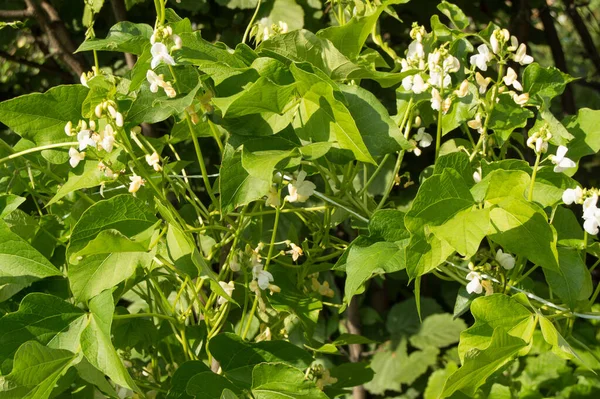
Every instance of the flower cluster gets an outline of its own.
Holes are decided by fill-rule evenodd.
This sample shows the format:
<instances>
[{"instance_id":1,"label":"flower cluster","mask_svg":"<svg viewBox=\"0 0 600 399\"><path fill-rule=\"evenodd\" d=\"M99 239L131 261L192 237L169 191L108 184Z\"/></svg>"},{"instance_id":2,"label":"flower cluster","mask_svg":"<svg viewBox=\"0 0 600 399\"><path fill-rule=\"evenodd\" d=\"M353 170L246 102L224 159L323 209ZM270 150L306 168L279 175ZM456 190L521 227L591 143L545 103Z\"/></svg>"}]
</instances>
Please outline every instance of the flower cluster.
<instances>
[{"instance_id":1,"label":"flower cluster","mask_svg":"<svg viewBox=\"0 0 600 399\"><path fill-rule=\"evenodd\" d=\"M174 34L170 26L166 26L156 28L150 40L152 45L151 50L152 59L151 62L151 69L147 71L146 77L150 87L151 92L157 93L160 86L168 97L173 98L177 94L171 83L164 80L164 75L157 74L153 71L159 64L163 63L169 66L173 66L177 64L171 54L171 52L182 48L182 40L178 35Z\"/></svg>"},{"instance_id":2,"label":"flower cluster","mask_svg":"<svg viewBox=\"0 0 600 399\"><path fill-rule=\"evenodd\" d=\"M453 95L444 98L444 93L451 93L449 89L452 84L451 74L458 72L461 67L459 60L455 57L451 55L444 45L431 51L427 55L423 42L424 38L427 33L424 27L414 24L410 34L413 40L410 44L407 51L406 58L401 60L401 72L416 71L415 74L405 77L402 81L402 87L407 91L411 91L415 94L420 94L430 90L431 92L431 106L433 110L442 110L445 114L450 109L453 96L464 97L468 94L468 81L462 82L459 88L452 93Z\"/></svg>"},{"instance_id":3,"label":"flower cluster","mask_svg":"<svg viewBox=\"0 0 600 399\"><path fill-rule=\"evenodd\" d=\"M113 151L115 140L115 132L111 124L105 124L103 129L98 129L100 124L96 121L92 120L88 122L84 120L80 120L75 128L71 121L67 122L64 129L67 136L76 136L77 140L79 144L78 148L72 147L69 149L70 165L74 168L84 159L86 154L84 150L89 147L98 150L103 150L108 153Z\"/></svg>"},{"instance_id":4,"label":"flower cluster","mask_svg":"<svg viewBox=\"0 0 600 399\"><path fill-rule=\"evenodd\" d=\"M579 185L574 189L567 189L563 192L562 199L566 205L570 205L574 203L582 204L584 224L583 225L584 229L588 234L597 235L600 230L600 210L597 206L598 198L598 189L582 189Z\"/></svg>"},{"instance_id":5,"label":"flower cluster","mask_svg":"<svg viewBox=\"0 0 600 399\"><path fill-rule=\"evenodd\" d=\"M250 34L255 38L257 45L261 42L267 40L271 37L277 34L283 34L288 32L289 28L287 23L283 21L278 21L277 23L269 24L270 20L266 17L262 17L258 22L252 29Z\"/></svg>"},{"instance_id":6,"label":"flower cluster","mask_svg":"<svg viewBox=\"0 0 600 399\"><path fill-rule=\"evenodd\" d=\"M480 271L484 269L487 270L492 268L487 262L484 266L475 267L472 262L468 266L470 271L465 277L469 282L466 287L467 292L471 294L475 293L480 294L485 290L485 295L490 295L494 293L492 282L484 279ZM516 261L512 255L504 252L502 249L498 249L494 257L494 260L496 264L506 270L510 270L514 268Z\"/></svg>"}]
</instances>

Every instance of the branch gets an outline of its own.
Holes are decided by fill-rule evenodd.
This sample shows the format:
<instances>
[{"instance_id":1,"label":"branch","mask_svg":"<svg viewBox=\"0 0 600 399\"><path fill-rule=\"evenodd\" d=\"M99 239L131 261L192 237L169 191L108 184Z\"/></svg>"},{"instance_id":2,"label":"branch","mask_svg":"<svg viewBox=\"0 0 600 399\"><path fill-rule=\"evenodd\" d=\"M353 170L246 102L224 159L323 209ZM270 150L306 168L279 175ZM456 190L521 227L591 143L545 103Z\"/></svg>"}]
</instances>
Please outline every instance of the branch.
<instances>
[{"instance_id":1,"label":"branch","mask_svg":"<svg viewBox=\"0 0 600 399\"><path fill-rule=\"evenodd\" d=\"M85 71L84 64L77 59L72 53L74 51L74 47L66 30L56 11L50 4L45 1L41 3L45 10L50 13L52 22L48 21L48 16L40 7L35 0L25 0L29 10L31 10L33 16L36 20L41 28L48 38L51 47L55 48L55 53L67 66L73 73L78 76ZM58 27L62 26L63 30ZM65 38L65 32L67 33Z\"/></svg>"},{"instance_id":2,"label":"branch","mask_svg":"<svg viewBox=\"0 0 600 399\"><path fill-rule=\"evenodd\" d=\"M355 295L351 300L348 307L348 317L347 326L349 333L359 335L361 334L360 327L360 319L358 299ZM349 344L350 357L350 361L354 363L360 361L362 350L362 345L358 344ZM366 399L366 392L363 385L353 387L353 399Z\"/></svg>"},{"instance_id":3,"label":"branch","mask_svg":"<svg viewBox=\"0 0 600 399\"><path fill-rule=\"evenodd\" d=\"M58 74L65 75L64 71L53 68L44 64L39 64L30 60L18 57L10 54L4 51L0 50L0 58L3 58L8 61L19 64L38 69L38 70L53 74ZM71 80L71 76L67 74L68 75L64 76L67 80Z\"/></svg>"},{"instance_id":4,"label":"branch","mask_svg":"<svg viewBox=\"0 0 600 399\"><path fill-rule=\"evenodd\" d=\"M31 17L33 17L33 13L28 9L24 9L26 10L0 10L0 19L5 20L5 19L12 20L16 20L23 19Z\"/></svg>"},{"instance_id":5,"label":"branch","mask_svg":"<svg viewBox=\"0 0 600 399\"><path fill-rule=\"evenodd\" d=\"M593 39L587 28L583 19L579 13L573 0L563 0L568 14L571 19L574 26L578 33L589 58L593 63L597 72L600 72L600 54L594 43Z\"/></svg>"},{"instance_id":6,"label":"branch","mask_svg":"<svg viewBox=\"0 0 600 399\"><path fill-rule=\"evenodd\" d=\"M565 73L568 73L568 69L564 52L556 28L554 24L554 20L550 12L549 6L545 5L539 9L539 15L544 27L544 31L546 38L546 40L550 46L555 64L558 69ZM570 85L567 85L563 94L562 95L562 103L563 111L568 114L576 114L576 109L573 91Z\"/></svg>"}]
</instances>

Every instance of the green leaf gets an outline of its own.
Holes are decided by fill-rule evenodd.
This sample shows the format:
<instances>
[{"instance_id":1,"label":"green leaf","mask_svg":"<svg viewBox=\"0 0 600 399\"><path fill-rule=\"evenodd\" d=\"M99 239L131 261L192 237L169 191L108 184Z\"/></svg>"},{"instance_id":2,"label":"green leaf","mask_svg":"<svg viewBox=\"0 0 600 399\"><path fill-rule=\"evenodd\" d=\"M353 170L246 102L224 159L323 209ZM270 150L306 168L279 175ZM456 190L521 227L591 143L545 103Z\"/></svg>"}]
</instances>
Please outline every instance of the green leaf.
<instances>
[{"instance_id":1,"label":"green leaf","mask_svg":"<svg viewBox=\"0 0 600 399\"><path fill-rule=\"evenodd\" d=\"M117 384L135 391L139 391L135 383L125 368L111 341L111 328L114 311L114 306L112 294L112 290L107 290L96 296L89 303L90 312L88 316L88 324L83 331L81 335L81 350L88 361L95 367L103 372Z\"/></svg>"},{"instance_id":2,"label":"green leaf","mask_svg":"<svg viewBox=\"0 0 600 399\"><path fill-rule=\"evenodd\" d=\"M405 239L396 243L386 242L379 242L367 247L353 246L350 248L346 263L346 272L347 276L345 286L344 302L349 303L352 298L359 290L362 285L371 277L373 273L389 273L401 270L406 267L404 259L405 248L408 240Z\"/></svg>"},{"instance_id":3,"label":"green leaf","mask_svg":"<svg viewBox=\"0 0 600 399\"><path fill-rule=\"evenodd\" d=\"M38 146L74 141L74 138L66 135L64 130L65 126L69 121L76 125L81 118L82 104L89 90L81 85L64 85L51 88L46 93L35 93L22 96L0 103L0 121L22 137L33 142ZM55 150L45 150L41 154L50 161L60 163L68 161L68 153ZM49 155L58 153L62 154L57 160Z\"/></svg>"},{"instance_id":4,"label":"green leaf","mask_svg":"<svg viewBox=\"0 0 600 399\"><path fill-rule=\"evenodd\" d=\"M372 156L376 157L396 152L402 149L412 148L397 125L391 118L388 112L375 95L359 86L352 86L339 84L339 87L345 98L348 110L351 114L369 152Z\"/></svg>"},{"instance_id":5,"label":"green leaf","mask_svg":"<svg viewBox=\"0 0 600 399\"><path fill-rule=\"evenodd\" d=\"M507 198L524 199L526 191L530 185L530 178L529 174L521 170L510 170L498 169L492 171L484 177L480 183L473 187L472 191L475 197L480 201L485 200L487 205L491 204L495 204ZM482 198L481 194L483 191L486 193Z\"/></svg>"},{"instance_id":6,"label":"green leaf","mask_svg":"<svg viewBox=\"0 0 600 399\"><path fill-rule=\"evenodd\" d=\"M496 133L503 141L507 140L515 129L525 127L529 118L532 118L534 115L532 111L515 103L513 99L507 94L498 95L499 100L494 109L488 127Z\"/></svg>"},{"instance_id":7,"label":"green leaf","mask_svg":"<svg viewBox=\"0 0 600 399\"><path fill-rule=\"evenodd\" d=\"M291 155L292 151L262 151L254 153L247 151L235 151L232 146L228 144L224 150L220 176L219 177L221 210L225 213L237 207L259 199L268 194L270 188L275 167Z\"/></svg>"},{"instance_id":8,"label":"green leaf","mask_svg":"<svg viewBox=\"0 0 600 399\"><path fill-rule=\"evenodd\" d=\"M513 359L514 356L527 345L522 339L509 335L501 327L494 329L489 345L484 349L472 348L465 356L462 367L450 376L445 385L442 393L442 397L448 397L459 390L470 396L474 396L476 391L479 386L483 385L489 376Z\"/></svg>"},{"instance_id":9,"label":"green leaf","mask_svg":"<svg viewBox=\"0 0 600 399\"><path fill-rule=\"evenodd\" d=\"M546 280L553 292L557 295L572 309L576 307L579 301L587 300L592 293L593 289L591 276L586 265L582 259L578 250L567 248L558 248L559 270L557 271L544 269Z\"/></svg>"},{"instance_id":10,"label":"green leaf","mask_svg":"<svg viewBox=\"0 0 600 399\"><path fill-rule=\"evenodd\" d=\"M189 380L186 390L187 394L191 395L196 399L219 399L224 390L229 390L240 393L239 389L224 377L209 370L197 374Z\"/></svg>"},{"instance_id":11,"label":"green leaf","mask_svg":"<svg viewBox=\"0 0 600 399\"><path fill-rule=\"evenodd\" d=\"M534 184L533 200L544 207L554 207L562 203L562 195L567 188L575 188L578 184L575 180L563 173L558 173L554 172L552 167L547 166L539 169L536 176L536 180Z\"/></svg>"},{"instance_id":12,"label":"green leaf","mask_svg":"<svg viewBox=\"0 0 600 399\"><path fill-rule=\"evenodd\" d=\"M577 354L569 344L558 331L551 321L541 315L539 317L540 329L545 341L552 346L552 352L563 359L569 359L578 358L581 362L581 360Z\"/></svg>"},{"instance_id":13,"label":"green leaf","mask_svg":"<svg viewBox=\"0 0 600 399\"><path fill-rule=\"evenodd\" d=\"M148 82L146 81L142 84L141 89L127 114L127 124L136 125L143 123L156 123L167 119L171 116L182 112L182 110L191 105L197 92L200 88L202 83L199 79L197 72L195 71L185 76L183 73L177 75L178 82L181 87L183 78L189 79L192 86L186 88L190 90L181 89L185 95L181 96L182 93L177 92L178 96L172 99L168 98L162 90L157 93L152 93ZM186 70L177 69L178 71L185 72Z\"/></svg>"},{"instance_id":14,"label":"green leaf","mask_svg":"<svg viewBox=\"0 0 600 399\"><path fill-rule=\"evenodd\" d=\"M457 213L474 205L473 198L465 182L455 170L451 169L446 169L440 174L433 175L424 181L419 190L413 202L410 210L406 213L405 222L407 229L413 233L422 231L427 226L437 226L442 224Z\"/></svg>"},{"instance_id":15,"label":"green leaf","mask_svg":"<svg viewBox=\"0 0 600 399\"><path fill-rule=\"evenodd\" d=\"M428 347L424 350L418 350L408 354L407 349L407 341L404 337L395 348L391 343L386 344L374 355L371 366L375 374L373 380L366 384L365 388L373 394L382 394L387 390L399 391L401 383L410 385L428 370L428 368L436 363L439 352L438 348Z\"/></svg>"},{"instance_id":16,"label":"green leaf","mask_svg":"<svg viewBox=\"0 0 600 399\"><path fill-rule=\"evenodd\" d=\"M269 112L279 114L283 114L290 103L296 90L296 84L291 84L283 86L276 84L269 79L261 76L257 81L239 93L229 97L219 98L213 98L212 100L217 107L222 111L224 117L230 117L234 118L256 113Z\"/></svg>"},{"instance_id":17,"label":"green leaf","mask_svg":"<svg viewBox=\"0 0 600 399\"><path fill-rule=\"evenodd\" d=\"M248 66L241 58L229 51L227 47L221 43L216 44L212 44L202 38L200 31L190 33L182 33L180 36L182 40L183 47L175 53L176 62L188 62L194 64L200 63L202 61L216 61L221 62L231 67L238 68L244 68Z\"/></svg>"},{"instance_id":18,"label":"green leaf","mask_svg":"<svg viewBox=\"0 0 600 399\"><path fill-rule=\"evenodd\" d=\"M77 167L70 170L67 181L58 189L56 193L47 204L47 206L54 204L67 195L72 192L87 188L99 186L103 182L111 181L113 180L106 177L104 171L98 168L98 162L94 160L84 160L77 165Z\"/></svg>"},{"instance_id":19,"label":"green leaf","mask_svg":"<svg viewBox=\"0 0 600 399\"><path fill-rule=\"evenodd\" d=\"M467 121L473 118L477 110L477 103L478 99L477 88L474 84L469 84L468 93L467 95L461 98L457 98L453 101L450 109L442 117L442 135L445 135L457 128Z\"/></svg>"},{"instance_id":20,"label":"green leaf","mask_svg":"<svg viewBox=\"0 0 600 399\"><path fill-rule=\"evenodd\" d=\"M411 336L409 340L412 346L421 349L425 349L429 347L443 348L458 342L460 333L468 327L462 319L453 319L452 315L446 313L444 314L435 314L425 318L417 334Z\"/></svg>"},{"instance_id":21,"label":"green leaf","mask_svg":"<svg viewBox=\"0 0 600 399\"><path fill-rule=\"evenodd\" d=\"M30 341L23 344L16 353L14 366L10 374L0 377L0 398L5 399L45 399L49 398L58 380L73 364L77 357L74 353L66 350L48 348L34 341Z\"/></svg>"},{"instance_id":22,"label":"green leaf","mask_svg":"<svg viewBox=\"0 0 600 399\"><path fill-rule=\"evenodd\" d=\"M306 380L302 371L296 368L280 363L262 363L255 366L252 372L252 394L255 399L297 399L301 398L312 399L327 399L327 396L320 390L316 386L312 381Z\"/></svg>"},{"instance_id":23,"label":"green leaf","mask_svg":"<svg viewBox=\"0 0 600 399\"><path fill-rule=\"evenodd\" d=\"M141 262L148 261L149 255L143 252L127 252L92 255L86 256L81 259L72 256L83 249L103 231L109 230L118 231L123 237L131 238L149 229L157 222L157 218L144 202L130 195L126 194L114 197L110 199L97 202L85 211L73 229L70 245L67 250L67 257L70 261L68 272L70 285L74 295L78 300L86 301L103 291L116 285L130 276Z\"/></svg>"},{"instance_id":24,"label":"green leaf","mask_svg":"<svg viewBox=\"0 0 600 399\"><path fill-rule=\"evenodd\" d=\"M530 94L530 99L534 99L537 95L544 101L549 104L550 99L562 94L567 84L576 79L554 67L542 67L537 63L532 63L526 67L523 73L523 91Z\"/></svg>"},{"instance_id":25,"label":"green leaf","mask_svg":"<svg viewBox=\"0 0 600 399\"><path fill-rule=\"evenodd\" d=\"M479 209L475 206L458 212L441 226L434 226L430 228L435 236L451 245L458 253L465 257L469 258L475 254L479 248L480 244L483 239L490 231L490 209Z\"/></svg>"},{"instance_id":26,"label":"green leaf","mask_svg":"<svg viewBox=\"0 0 600 399\"><path fill-rule=\"evenodd\" d=\"M4 315L0 320L0 362L2 366L2 371L6 372L10 368L11 360L16 350L27 341L34 340L55 349L64 349L73 352L77 352L79 344L79 335L84 326L85 318L84 312L80 309L58 297L52 295L40 293L31 293L24 297L19 306L18 311Z\"/></svg>"},{"instance_id":27,"label":"green leaf","mask_svg":"<svg viewBox=\"0 0 600 399\"><path fill-rule=\"evenodd\" d=\"M407 273L410 278L415 278L427 273L434 269L442 263L454 252L454 248L445 241L440 239L432 233L428 236L421 233L416 233L411 236L408 246L406 248L406 267Z\"/></svg>"},{"instance_id":28,"label":"green leaf","mask_svg":"<svg viewBox=\"0 0 600 399\"><path fill-rule=\"evenodd\" d=\"M144 24L136 24L128 21L119 22L111 27L105 39L90 38L84 41L75 52L96 50L97 51L113 51L131 53L137 55L141 55L145 48L150 46L150 38L153 33L153 29L150 25Z\"/></svg>"},{"instance_id":29,"label":"green leaf","mask_svg":"<svg viewBox=\"0 0 600 399\"><path fill-rule=\"evenodd\" d=\"M518 255L527 257L530 261L550 270L558 270L558 256L556 248L557 237L556 232L548 222L544 213L538 206L523 199L507 197L498 203L498 207L491 208L490 215L493 234L489 235L490 239L500 245L508 251Z\"/></svg>"},{"instance_id":30,"label":"green leaf","mask_svg":"<svg viewBox=\"0 0 600 399\"><path fill-rule=\"evenodd\" d=\"M206 372L211 372L210 368L201 361L186 361L175 371L171 379L170 388L166 399L190 399L194 398L186 393L186 388L190 380L196 375Z\"/></svg>"},{"instance_id":31,"label":"green leaf","mask_svg":"<svg viewBox=\"0 0 600 399\"><path fill-rule=\"evenodd\" d=\"M286 341L265 341L254 343L244 341L237 335L230 333L224 333L213 337L209 342L209 348L212 355L219 361L225 376L241 386L250 386L253 367L258 364L268 362L284 363L287 365L299 368L305 368L312 362L312 358L309 353L298 347Z\"/></svg>"},{"instance_id":32,"label":"green leaf","mask_svg":"<svg viewBox=\"0 0 600 399\"><path fill-rule=\"evenodd\" d=\"M317 32L317 37L329 40L340 52L351 60L355 60L360 53L367 39L371 33L381 14L388 5L379 5L373 12L363 16L353 16L351 20L344 24L339 26L332 26Z\"/></svg>"},{"instance_id":33,"label":"green leaf","mask_svg":"<svg viewBox=\"0 0 600 399\"><path fill-rule=\"evenodd\" d=\"M474 349L482 350L486 348L490 345L492 335L500 327L505 334L518 338L526 343L530 343L534 332L536 323L535 316L524 306L516 300L508 296L500 294L494 294L489 296L477 297L471 304L471 311L476 322L469 328L461 333L458 349L459 355L464 365L468 352Z\"/></svg>"},{"instance_id":34,"label":"green leaf","mask_svg":"<svg viewBox=\"0 0 600 399\"><path fill-rule=\"evenodd\" d=\"M2 194L0 197L0 219L2 219L20 206L24 201L25 203L26 198L22 197L12 194Z\"/></svg>"},{"instance_id":35,"label":"green leaf","mask_svg":"<svg viewBox=\"0 0 600 399\"><path fill-rule=\"evenodd\" d=\"M584 156L595 154L600 150L600 133L598 129L600 122L600 110L592 110L587 108L583 108L578 111L577 117L573 116L567 119L565 125L567 129L575 138L569 144L569 149L568 156L575 161Z\"/></svg>"},{"instance_id":36,"label":"green leaf","mask_svg":"<svg viewBox=\"0 0 600 399\"><path fill-rule=\"evenodd\" d=\"M395 338L417 334L422 325L417 311L416 298L411 298L394 305L390 310L387 317L386 326L388 332ZM430 298L425 297L421 299L421 316L427 318L432 314L442 313L442 309L436 301Z\"/></svg>"},{"instance_id":37,"label":"green leaf","mask_svg":"<svg viewBox=\"0 0 600 399\"><path fill-rule=\"evenodd\" d=\"M368 228L371 237L377 240L383 240L389 242L393 242L400 241L411 237L404 224L405 213L397 210L387 209L382 209L375 212L371 217Z\"/></svg>"},{"instance_id":38,"label":"green leaf","mask_svg":"<svg viewBox=\"0 0 600 399\"><path fill-rule=\"evenodd\" d=\"M465 29L469 24L469 20L462 10L454 4L446 1L442 1L441 3L437 5L437 9L450 19L455 26L460 30Z\"/></svg>"},{"instance_id":39,"label":"green leaf","mask_svg":"<svg viewBox=\"0 0 600 399\"><path fill-rule=\"evenodd\" d=\"M91 255L127 252L144 252L149 251L150 242L155 231L155 225L152 225L146 230L130 238L126 236L119 231L114 229L101 230L96 237L88 242L87 245L77 252L71 255L71 261L76 262L78 257L83 257Z\"/></svg>"},{"instance_id":40,"label":"green leaf","mask_svg":"<svg viewBox=\"0 0 600 399\"><path fill-rule=\"evenodd\" d=\"M14 284L15 288L20 286L13 294L37 280L53 276L60 276L63 274L40 253L21 237L11 231L4 221L0 221L0 285L10 284Z\"/></svg>"},{"instance_id":41,"label":"green leaf","mask_svg":"<svg viewBox=\"0 0 600 399\"><path fill-rule=\"evenodd\" d=\"M328 84L324 82L312 86L309 91L304 94L294 121L294 126L297 136L304 140L318 142L333 142L338 144L340 148L351 151L356 159L360 161L375 164L373 159L367 148L355 121L351 113L342 102L335 98L333 88Z\"/></svg>"}]
</instances>

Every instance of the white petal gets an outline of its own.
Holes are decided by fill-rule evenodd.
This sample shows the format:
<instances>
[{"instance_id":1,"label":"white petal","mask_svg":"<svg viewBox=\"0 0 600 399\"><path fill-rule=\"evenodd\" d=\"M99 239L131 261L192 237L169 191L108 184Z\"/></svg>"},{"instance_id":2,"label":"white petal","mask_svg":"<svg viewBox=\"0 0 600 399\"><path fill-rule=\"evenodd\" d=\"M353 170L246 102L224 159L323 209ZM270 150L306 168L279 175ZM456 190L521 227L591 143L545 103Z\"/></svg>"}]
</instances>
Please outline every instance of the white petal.
<instances>
[{"instance_id":1,"label":"white petal","mask_svg":"<svg viewBox=\"0 0 600 399\"><path fill-rule=\"evenodd\" d=\"M568 150L568 148L562 145L558 147L556 152L556 156L559 160L557 161L560 162L566 154Z\"/></svg>"},{"instance_id":2,"label":"white petal","mask_svg":"<svg viewBox=\"0 0 600 399\"><path fill-rule=\"evenodd\" d=\"M597 235L600 229L599 228L598 220L594 219L596 218L586 219L583 226L585 231L589 234L593 235Z\"/></svg>"},{"instance_id":3,"label":"white petal","mask_svg":"<svg viewBox=\"0 0 600 399\"><path fill-rule=\"evenodd\" d=\"M483 288L479 279L480 278L476 278L467 284L466 289L469 294L475 293L477 294L481 294L483 290Z\"/></svg>"}]
</instances>

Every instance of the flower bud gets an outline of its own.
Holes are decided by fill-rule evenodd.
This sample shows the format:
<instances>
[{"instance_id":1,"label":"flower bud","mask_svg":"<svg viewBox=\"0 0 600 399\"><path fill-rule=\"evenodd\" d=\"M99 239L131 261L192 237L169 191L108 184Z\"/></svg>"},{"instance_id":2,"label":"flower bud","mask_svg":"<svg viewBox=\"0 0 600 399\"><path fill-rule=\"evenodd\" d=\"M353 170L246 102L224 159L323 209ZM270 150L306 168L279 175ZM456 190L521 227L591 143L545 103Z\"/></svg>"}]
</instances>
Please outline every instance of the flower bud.
<instances>
[{"instance_id":1,"label":"flower bud","mask_svg":"<svg viewBox=\"0 0 600 399\"><path fill-rule=\"evenodd\" d=\"M121 113L119 112L117 112L115 118L115 122L118 127L123 127L124 123L123 117Z\"/></svg>"},{"instance_id":2,"label":"flower bud","mask_svg":"<svg viewBox=\"0 0 600 399\"><path fill-rule=\"evenodd\" d=\"M97 118L101 118L103 113L103 111L102 104L98 104L95 108L95 114Z\"/></svg>"},{"instance_id":3,"label":"flower bud","mask_svg":"<svg viewBox=\"0 0 600 399\"><path fill-rule=\"evenodd\" d=\"M72 136L74 135L72 131L72 123L70 120L65 126L64 130L66 135L68 136Z\"/></svg>"}]
</instances>

